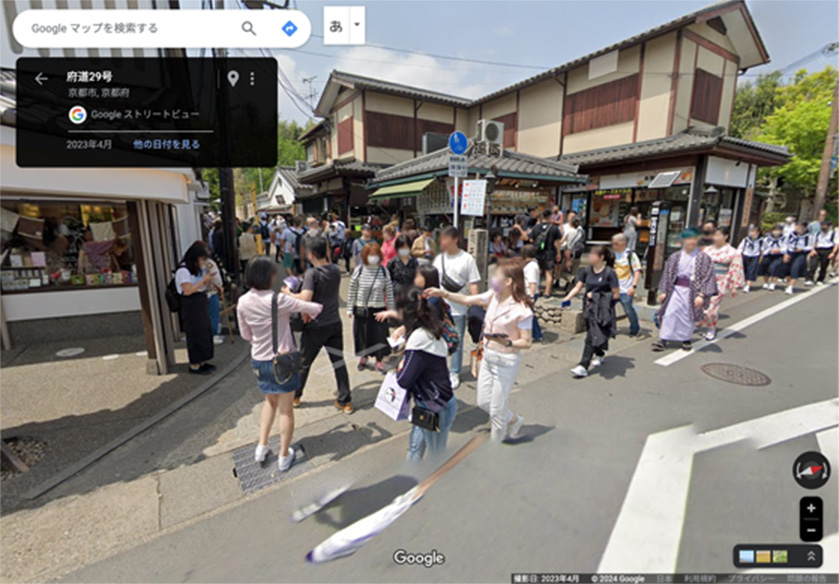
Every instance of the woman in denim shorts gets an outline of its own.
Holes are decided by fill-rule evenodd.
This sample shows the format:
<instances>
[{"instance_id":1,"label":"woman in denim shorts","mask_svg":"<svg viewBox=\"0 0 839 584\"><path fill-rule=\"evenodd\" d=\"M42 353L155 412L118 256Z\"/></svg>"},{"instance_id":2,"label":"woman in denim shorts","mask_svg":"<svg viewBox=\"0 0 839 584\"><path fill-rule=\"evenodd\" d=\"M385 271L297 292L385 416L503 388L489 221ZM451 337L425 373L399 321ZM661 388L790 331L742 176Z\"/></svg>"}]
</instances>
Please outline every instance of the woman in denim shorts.
<instances>
[{"instance_id":1,"label":"woman in denim shorts","mask_svg":"<svg viewBox=\"0 0 839 584\"><path fill-rule=\"evenodd\" d=\"M300 386L299 372L295 372L287 381L281 384L275 378L273 366L272 303L279 276L278 265L267 255L253 257L249 263L247 273L249 291L240 298L237 305L238 322L242 338L251 343L252 366L258 381L258 388L266 396L260 419L260 433L255 452L255 460L260 463L264 462L268 452L267 443L274 420L278 411L280 420L280 437L279 468L282 473L288 470L294 461L295 453L290 446L294 428L293 405L294 393ZM282 292L277 297L277 350L280 354L296 350L289 321L290 314L298 312L315 318L322 310L322 305L297 299Z\"/></svg>"}]
</instances>

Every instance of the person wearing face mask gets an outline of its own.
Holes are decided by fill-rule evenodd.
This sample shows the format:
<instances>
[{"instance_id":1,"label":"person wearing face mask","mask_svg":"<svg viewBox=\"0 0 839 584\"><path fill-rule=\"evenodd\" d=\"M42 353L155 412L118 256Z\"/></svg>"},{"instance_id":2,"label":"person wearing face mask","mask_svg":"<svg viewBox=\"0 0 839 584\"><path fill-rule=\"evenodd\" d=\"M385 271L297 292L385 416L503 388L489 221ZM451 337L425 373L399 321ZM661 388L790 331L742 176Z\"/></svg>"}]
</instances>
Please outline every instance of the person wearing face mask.
<instances>
[{"instance_id":1,"label":"person wearing face mask","mask_svg":"<svg viewBox=\"0 0 839 584\"><path fill-rule=\"evenodd\" d=\"M787 236L786 245L786 254L783 259L786 272L789 277L785 293L789 295L794 294L795 289L795 285L798 279L806 275L807 269L807 260L809 255L813 249L813 239L808 231L808 227L806 222L800 222L796 227L796 231Z\"/></svg>"},{"instance_id":2,"label":"person wearing face mask","mask_svg":"<svg viewBox=\"0 0 839 584\"><path fill-rule=\"evenodd\" d=\"M418 266L418 262L416 258L411 257L411 248L408 239L405 235L398 235L395 240L394 247L397 255L388 262L387 267L391 279L393 284L394 295L397 298L412 285Z\"/></svg>"},{"instance_id":3,"label":"person wearing face mask","mask_svg":"<svg viewBox=\"0 0 839 584\"><path fill-rule=\"evenodd\" d=\"M769 234L764 237L762 241L761 250L762 258L760 262L758 274L764 278L763 289L774 291L776 286L776 282L779 277L783 277L784 269L783 259L786 252L786 239L783 233L783 225L776 225Z\"/></svg>"},{"instance_id":4,"label":"person wearing face mask","mask_svg":"<svg viewBox=\"0 0 839 584\"><path fill-rule=\"evenodd\" d=\"M383 358L391 352L387 341L388 333L388 326L386 322L379 322L376 318L376 314L382 311L395 309L393 286L386 270L381 264L381 249L376 242L366 243L360 254L361 264L356 267L351 277L347 302L348 317L354 319L353 334L356 354L360 359L358 368L361 372L367 367L368 359L372 356L376 361L376 370L383 374L385 373Z\"/></svg>"},{"instance_id":5,"label":"person wearing face mask","mask_svg":"<svg viewBox=\"0 0 839 584\"><path fill-rule=\"evenodd\" d=\"M711 298L703 320L701 324L709 328L703 335L705 339L710 341L715 339L720 305L723 298L730 293L732 298L736 297L737 288L743 286L745 281L741 255L739 251L729 244L729 237L730 233L728 227L719 227L715 232L713 245L703 250L713 261L718 294Z\"/></svg>"},{"instance_id":6,"label":"person wearing face mask","mask_svg":"<svg viewBox=\"0 0 839 584\"><path fill-rule=\"evenodd\" d=\"M785 222L782 227L783 231L783 236L786 237L795 232L796 226L797 221L795 216L790 215L786 217Z\"/></svg>"},{"instance_id":7,"label":"person wearing face mask","mask_svg":"<svg viewBox=\"0 0 839 584\"><path fill-rule=\"evenodd\" d=\"M708 220L703 223L702 228L702 232L701 236L699 240L699 244L700 250L710 246L714 243L713 237L717 227L715 220Z\"/></svg>"},{"instance_id":8,"label":"person wearing face mask","mask_svg":"<svg viewBox=\"0 0 839 584\"><path fill-rule=\"evenodd\" d=\"M490 281L490 290L482 294L469 296L437 288L429 288L425 294L434 297L441 297L450 302L463 306L486 306L482 338L483 355L477 380L477 405L490 415L491 437L494 442L519 438L524 419L522 415L514 413L508 407L510 393L518 374L521 363L521 350L529 349L532 344L531 334L533 318L532 306L525 289L522 260L518 259L501 259Z\"/></svg>"},{"instance_id":9,"label":"person wearing face mask","mask_svg":"<svg viewBox=\"0 0 839 584\"><path fill-rule=\"evenodd\" d=\"M658 300L662 305L658 313L660 325L660 339L652 344L652 350L657 352L665 350L667 341L680 342L684 350L692 350L692 338L697 322L701 321L709 299L717 294L717 288L713 263L710 257L699 250L699 231L693 227L680 233L683 248L668 258L659 283Z\"/></svg>"},{"instance_id":10,"label":"person wearing face mask","mask_svg":"<svg viewBox=\"0 0 839 584\"><path fill-rule=\"evenodd\" d=\"M213 332L209 314L208 299L206 292L216 274L206 270L209 254L208 245L202 241L195 241L185 254L174 276L176 288L181 296L181 305L180 314L185 335L189 362L189 373L194 374L207 374L215 371L215 366L209 363L214 354Z\"/></svg>"}]
</instances>

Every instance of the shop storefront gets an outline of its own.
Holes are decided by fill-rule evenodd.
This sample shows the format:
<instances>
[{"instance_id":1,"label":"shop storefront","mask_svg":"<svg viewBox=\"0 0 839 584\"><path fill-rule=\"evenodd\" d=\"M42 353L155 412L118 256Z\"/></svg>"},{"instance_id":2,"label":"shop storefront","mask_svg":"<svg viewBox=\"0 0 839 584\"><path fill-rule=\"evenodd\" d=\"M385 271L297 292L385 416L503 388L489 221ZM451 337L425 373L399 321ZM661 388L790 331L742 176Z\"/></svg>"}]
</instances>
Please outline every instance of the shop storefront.
<instances>
[{"instance_id":1,"label":"shop storefront","mask_svg":"<svg viewBox=\"0 0 839 584\"><path fill-rule=\"evenodd\" d=\"M785 164L790 155L786 148L729 137L720 128L703 130L691 128L683 132L663 139L564 156L561 160L576 164L591 177L587 189L563 189L561 204L564 209L581 207L581 198L585 197L585 212L583 220L590 243L607 243L615 233L623 231L625 217L634 206L641 215L636 250L647 265L646 286L649 291L655 288L665 259L680 247L678 234L687 227L698 226L708 219L731 229L731 241L737 242L744 236L747 226L755 218L754 205L760 205L753 193L759 167Z\"/></svg>"}]
</instances>

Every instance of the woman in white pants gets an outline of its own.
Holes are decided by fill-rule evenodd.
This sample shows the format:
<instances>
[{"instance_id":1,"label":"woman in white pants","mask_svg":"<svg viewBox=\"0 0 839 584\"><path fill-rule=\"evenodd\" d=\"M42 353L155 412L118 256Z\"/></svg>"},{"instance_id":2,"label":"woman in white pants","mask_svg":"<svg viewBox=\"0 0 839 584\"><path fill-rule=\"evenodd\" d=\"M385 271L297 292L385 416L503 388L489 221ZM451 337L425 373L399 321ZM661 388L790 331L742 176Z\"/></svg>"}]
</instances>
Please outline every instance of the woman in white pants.
<instances>
[{"instance_id":1,"label":"woman in white pants","mask_svg":"<svg viewBox=\"0 0 839 584\"><path fill-rule=\"evenodd\" d=\"M517 438L524 422L523 415L511 412L508 406L510 393L518 374L521 361L521 350L530 348L533 311L526 293L523 274L523 262L519 259L506 259L500 261L490 281L490 290L483 294L467 296L436 288L428 289L427 294L465 305L480 305L487 308L483 328L483 354L477 382L477 405L489 414L491 423L491 437L494 442Z\"/></svg>"}]
</instances>

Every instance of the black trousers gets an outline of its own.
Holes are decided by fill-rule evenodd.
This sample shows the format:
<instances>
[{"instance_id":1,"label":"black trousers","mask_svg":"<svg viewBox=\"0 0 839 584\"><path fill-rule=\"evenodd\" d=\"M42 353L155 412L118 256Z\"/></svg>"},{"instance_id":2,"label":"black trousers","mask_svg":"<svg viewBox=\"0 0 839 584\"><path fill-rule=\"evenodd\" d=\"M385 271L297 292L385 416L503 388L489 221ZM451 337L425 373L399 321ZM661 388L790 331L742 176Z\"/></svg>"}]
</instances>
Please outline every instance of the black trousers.
<instances>
[{"instance_id":1,"label":"black trousers","mask_svg":"<svg viewBox=\"0 0 839 584\"><path fill-rule=\"evenodd\" d=\"M212 359L214 355L213 333L209 316L207 295L203 292L197 292L191 295L181 295L181 309L180 313L183 330L186 335L186 341L189 363L195 365L203 363Z\"/></svg>"},{"instance_id":2,"label":"black trousers","mask_svg":"<svg viewBox=\"0 0 839 584\"><path fill-rule=\"evenodd\" d=\"M340 321L335 323L323 325L313 324L307 325L303 331L301 339L302 367L300 375L300 386L295 393L295 397L300 398L303 393L310 370L312 364L322 348L326 349L334 371L338 393L338 402L343 405L351 403L351 396L348 373L343 353L343 340L342 325Z\"/></svg>"},{"instance_id":3,"label":"black trousers","mask_svg":"<svg viewBox=\"0 0 839 584\"><path fill-rule=\"evenodd\" d=\"M817 269L819 270L818 282L824 282L827 275L830 262L831 261L828 256L832 253L833 248L826 248L824 249L816 249L817 256L811 259L811 264L808 276L809 280L814 281L814 277Z\"/></svg>"},{"instance_id":4,"label":"black trousers","mask_svg":"<svg viewBox=\"0 0 839 584\"><path fill-rule=\"evenodd\" d=\"M580 363L585 369L589 368L592 359L594 355L601 357L605 357L605 349L598 347L597 348L592 345L588 335L585 341L583 355Z\"/></svg>"}]
</instances>

